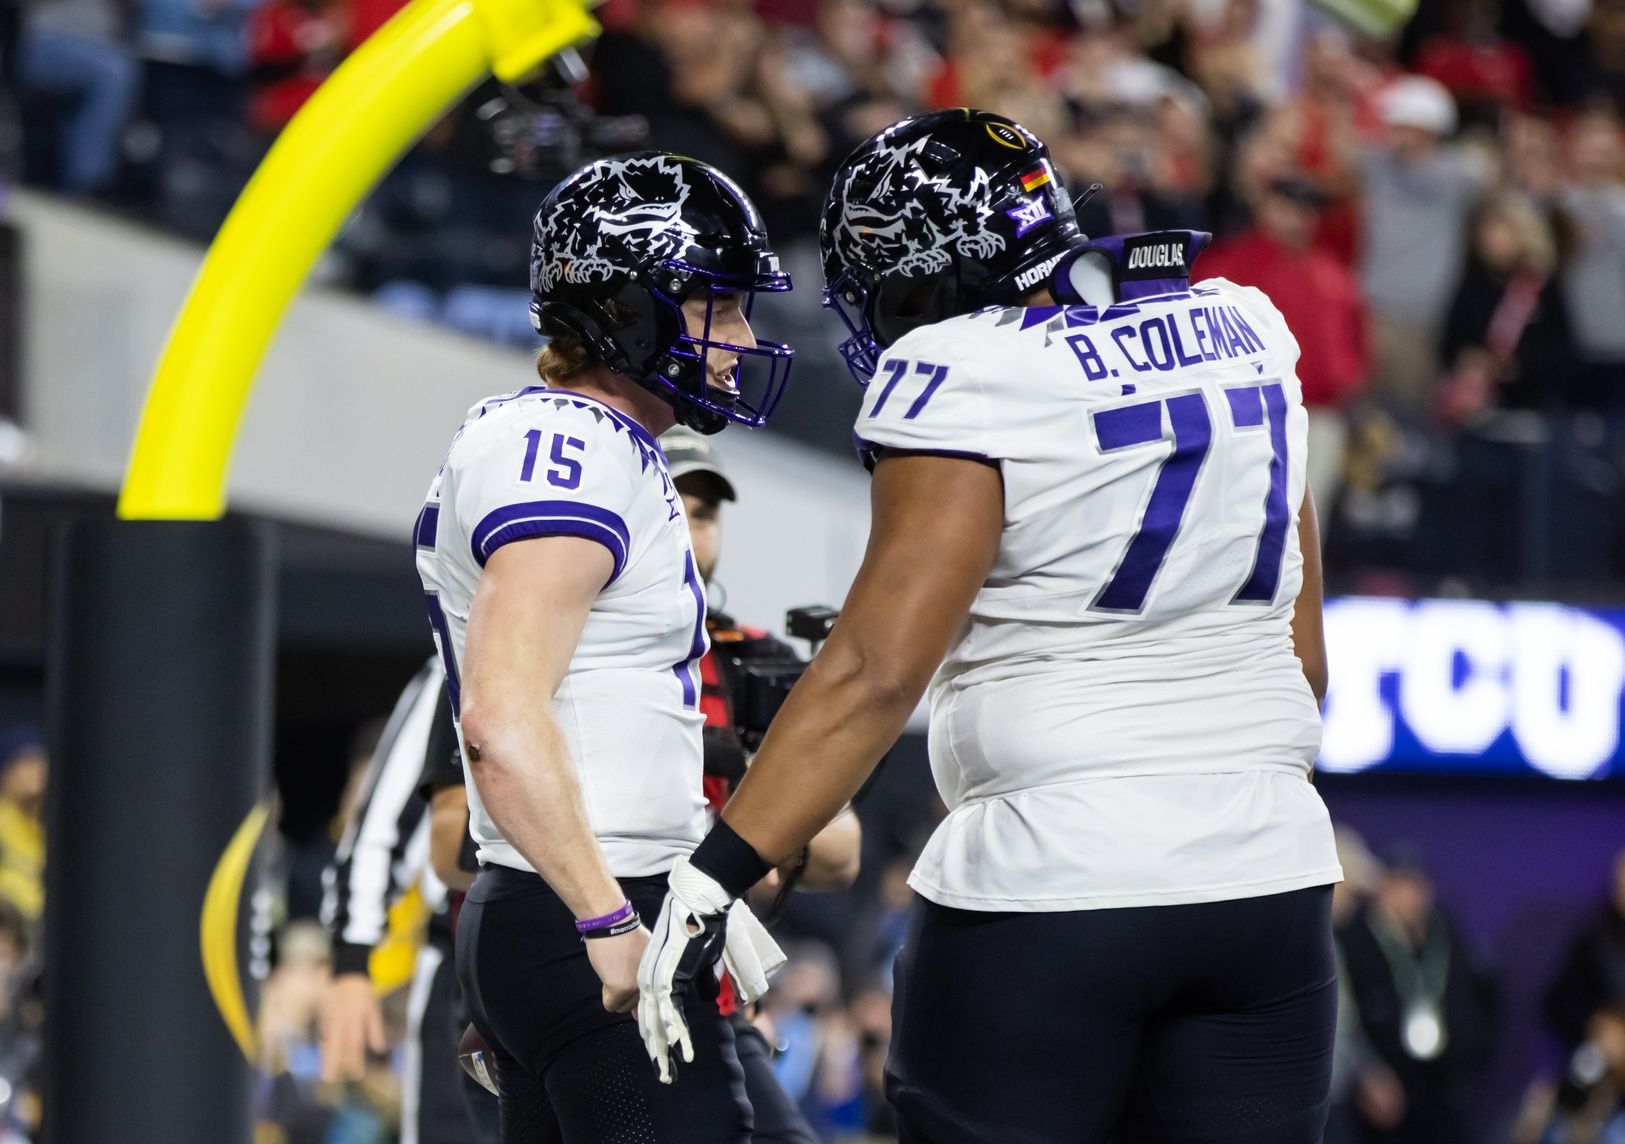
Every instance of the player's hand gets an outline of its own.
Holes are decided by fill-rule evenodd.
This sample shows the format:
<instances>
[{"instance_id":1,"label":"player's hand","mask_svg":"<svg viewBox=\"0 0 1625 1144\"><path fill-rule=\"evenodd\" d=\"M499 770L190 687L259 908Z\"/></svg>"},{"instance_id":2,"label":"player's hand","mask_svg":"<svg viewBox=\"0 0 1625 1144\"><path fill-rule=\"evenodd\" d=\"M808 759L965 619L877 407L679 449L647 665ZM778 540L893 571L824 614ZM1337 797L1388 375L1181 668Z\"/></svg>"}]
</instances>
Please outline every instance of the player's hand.
<instances>
[{"instance_id":1,"label":"player's hand","mask_svg":"<svg viewBox=\"0 0 1625 1144\"><path fill-rule=\"evenodd\" d=\"M715 880L693 867L686 856L677 858L669 878L670 890L638 970L638 1024L649 1055L658 1068L662 1083L673 1082L672 1049L680 1048L684 1062L693 1061L693 1046L681 1005L691 983L701 973L711 971L722 951L728 910L733 900Z\"/></svg>"},{"instance_id":2,"label":"player's hand","mask_svg":"<svg viewBox=\"0 0 1625 1144\"><path fill-rule=\"evenodd\" d=\"M602 982L602 1002L607 1011L618 1013L632 1011L638 1000L638 967L650 940L650 931L642 925L633 930L615 937L593 938L585 941L590 963Z\"/></svg>"},{"instance_id":3,"label":"player's hand","mask_svg":"<svg viewBox=\"0 0 1625 1144\"><path fill-rule=\"evenodd\" d=\"M1405 1120L1407 1103L1403 1087L1391 1070L1380 1064L1372 1064L1357 1076L1356 1103L1367 1120L1375 1127L1382 1129L1396 1128Z\"/></svg>"},{"instance_id":4,"label":"player's hand","mask_svg":"<svg viewBox=\"0 0 1625 1144\"><path fill-rule=\"evenodd\" d=\"M370 979L365 973L343 973L331 979L323 995L319 1010L320 1042L323 1081L361 1080L365 1076L367 1050L382 1054L387 1048L383 1019L379 1003Z\"/></svg>"}]
</instances>

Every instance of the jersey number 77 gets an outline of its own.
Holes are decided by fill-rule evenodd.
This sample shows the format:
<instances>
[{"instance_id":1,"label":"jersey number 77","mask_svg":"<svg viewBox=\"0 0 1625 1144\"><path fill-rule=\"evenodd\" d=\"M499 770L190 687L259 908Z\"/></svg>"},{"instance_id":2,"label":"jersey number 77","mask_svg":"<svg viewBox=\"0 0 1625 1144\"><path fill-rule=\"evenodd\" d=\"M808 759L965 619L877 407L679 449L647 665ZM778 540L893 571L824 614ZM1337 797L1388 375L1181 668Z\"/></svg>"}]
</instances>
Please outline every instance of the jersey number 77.
<instances>
[{"instance_id":1,"label":"jersey number 77","mask_svg":"<svg viewBox=\"0 0 1625 1144\"><path fill-rule=\"evenodd\" d=\"M1136 614L1142 610L1154 580L1174 543L1212 441L1212 421L1206 400L1198 391L1100 411L1092 415L1096 438L1103 453L1150 446L1163 442L1163 408L1172 429L1174 448L1158 468L1139 524L1114 572L1090 607L1095 611ZM1270 475L1253 567L1231 602L1235 604L1268 604L1273 600L1280 578L1290 514L1287 503L1287 405L1282 385L1276 381L1224 390L1230 415L1237 432L1267 432L1271 448Z\"/></svg>"}]
</instances>

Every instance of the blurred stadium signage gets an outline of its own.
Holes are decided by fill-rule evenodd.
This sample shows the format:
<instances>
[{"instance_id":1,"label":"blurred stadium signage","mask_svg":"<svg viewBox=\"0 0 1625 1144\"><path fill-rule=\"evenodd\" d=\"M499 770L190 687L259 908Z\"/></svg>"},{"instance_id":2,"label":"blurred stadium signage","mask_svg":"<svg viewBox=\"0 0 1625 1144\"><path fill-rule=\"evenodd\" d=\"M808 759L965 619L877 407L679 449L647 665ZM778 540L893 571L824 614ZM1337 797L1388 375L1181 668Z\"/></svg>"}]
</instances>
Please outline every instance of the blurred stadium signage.
<instances>
[{"instance_id":1,"label":"blurred stadium signage","mask_svg":"<svg viewBox=\"0 0 1625 1144\"><path fill-rule=\"evenodd\" d=\"M1375 770L1544 775L1567 780L1625 777L1625 757L1620 740L1622 695L1625 691L1625 610L1586 609L1547 603L1342 598L1327 603L1326 630L1331 673L1320 768L1330 773Z\"/></svg>"}]
</instances>

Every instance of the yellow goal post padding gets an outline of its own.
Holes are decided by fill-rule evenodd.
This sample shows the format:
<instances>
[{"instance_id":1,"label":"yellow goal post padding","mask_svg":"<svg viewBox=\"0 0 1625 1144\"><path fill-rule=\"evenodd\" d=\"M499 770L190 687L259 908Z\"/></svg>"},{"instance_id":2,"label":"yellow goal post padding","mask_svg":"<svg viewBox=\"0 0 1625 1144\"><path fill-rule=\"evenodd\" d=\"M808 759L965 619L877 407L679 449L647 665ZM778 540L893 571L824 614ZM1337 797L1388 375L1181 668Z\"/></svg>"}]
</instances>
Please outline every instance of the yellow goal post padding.
<instances>
[{"instance_id":1,"label":"yellow goal post padding","mask_svg":"<svg viewBox=\"0 0 1625 1144\"><path fill-rule=\"evenodd\" d=\"M124 519L217 519L225 511L227 470L238 427L263 355L289 303L346 218L413 142L487 73L509 81L522 78L555 53L595 37L600 29L588 13L589 0L414 0L342 63L285 128L221 227L170 333L147 395L117 510Z\"/></svg>"}]
</instances>

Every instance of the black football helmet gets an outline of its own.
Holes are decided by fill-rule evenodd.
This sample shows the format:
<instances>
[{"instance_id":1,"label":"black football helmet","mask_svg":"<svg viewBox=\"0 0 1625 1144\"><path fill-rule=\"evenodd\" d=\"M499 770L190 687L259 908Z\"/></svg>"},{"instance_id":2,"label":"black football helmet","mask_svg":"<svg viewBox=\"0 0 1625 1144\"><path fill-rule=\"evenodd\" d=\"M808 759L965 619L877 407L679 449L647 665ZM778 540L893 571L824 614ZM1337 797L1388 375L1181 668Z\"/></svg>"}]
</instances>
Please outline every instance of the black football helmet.
<instances>
[{"instance_id":1,"label":"black football helmet","mask_svg":"<svg viewBox=\"0 0 1625 1144\"><path fill-rule=\"evenodd\" d=\"M583 339L609 368L634 379L674 407L679 423L709 435L731 422L760 427L770 416L787 382L793 351L787 345L762 341L752 348L712 340L711 321L715 296L740 293L747 318L757 291L788 291L792 285L770 248L760 215L743 191L719 170L694 159L653 151L593 161L563 181L545 198L534 219L530 270L532 323L542 335L573 334ZM712 349L739 355L733 390L708 383L707 356ZM689 330L681 308L684 302L703 295L708 301L703 327ZM745 371L746 361L762 363L762 370Z\"/></svg>"},{"instance_id":2,"label":"black football helmet","mask_svg":"<svg viewBox=\"0 0 1625 1144\"><path fill-rule=\"evenodd\" d=\"M840 347L844 358L859 382L868 383L881 350L914 328L992 305L1011 305L1044 282L1062 253L1083 242L1071 199L1040 140L1010 119L983 111L961 108L928 113L899 121L858 147L838 168L824 210L820 235L825 281L823 304L837 313L852 335Z\"/></svg>"}]
</instances>

